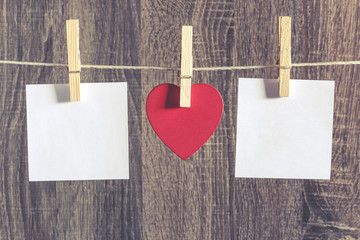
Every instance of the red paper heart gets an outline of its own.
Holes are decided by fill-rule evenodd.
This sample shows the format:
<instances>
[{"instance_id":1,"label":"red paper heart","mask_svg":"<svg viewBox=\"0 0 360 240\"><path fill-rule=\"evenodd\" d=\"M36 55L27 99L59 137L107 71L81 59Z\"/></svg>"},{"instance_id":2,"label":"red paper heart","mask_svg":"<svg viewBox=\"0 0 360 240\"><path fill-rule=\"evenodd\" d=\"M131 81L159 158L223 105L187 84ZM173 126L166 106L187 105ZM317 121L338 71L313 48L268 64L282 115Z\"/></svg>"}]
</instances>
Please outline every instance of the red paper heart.
<instances>
[{"instance_id":1,"label":"red paper heart","mask_svg":"<svg viewBox=\"0 0 360 240\"><path fill-rule=\"evenodd\" d=\"M185 160L197 151L211 136L220 122L223 110L223 102L220 94L213 86L206 84L196 84L191 87L191 108L179 108L180 92L180 88L172 84L163 84L154 88L150 93L147 99L146 108L149 121L154 130L163 142L174 152L180 157Z\"/></svg>"}]
</instances>

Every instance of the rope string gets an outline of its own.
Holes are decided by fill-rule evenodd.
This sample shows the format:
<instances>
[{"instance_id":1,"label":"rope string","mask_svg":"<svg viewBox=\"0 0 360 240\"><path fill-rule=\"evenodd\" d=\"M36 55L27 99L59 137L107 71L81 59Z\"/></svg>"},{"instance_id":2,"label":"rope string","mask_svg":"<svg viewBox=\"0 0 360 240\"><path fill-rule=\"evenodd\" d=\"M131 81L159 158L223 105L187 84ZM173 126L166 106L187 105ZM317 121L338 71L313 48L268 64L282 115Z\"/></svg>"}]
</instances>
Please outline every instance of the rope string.
<instances>
[{"instance_id":1,"label":"rope string","mask_svg":"<svg viewBox=\"0 0 360 240\"><path fill-rule=\"evenodd\" d=\"M180 68L164 67L142 66L132 66L110 65L81 65L81 68L106 69L143 70L165 70L180 71ZM278 65L261 65L257 66L236 66L214 67L203 67L193 68L194 71L208 71L229 70L238 70L257 69L272 68L285 69L289 69L289 67L281 67ZM291 67L300 67L323 66L348 65L360 65L360 61L335 61L331 62L325 62L303 63L292 63ZM68 64L54 63L33 62L19 61L14 61L0 60L0 64L20 65L37 66L60 67L68 67Z\"/></svg>"}]
</instances>

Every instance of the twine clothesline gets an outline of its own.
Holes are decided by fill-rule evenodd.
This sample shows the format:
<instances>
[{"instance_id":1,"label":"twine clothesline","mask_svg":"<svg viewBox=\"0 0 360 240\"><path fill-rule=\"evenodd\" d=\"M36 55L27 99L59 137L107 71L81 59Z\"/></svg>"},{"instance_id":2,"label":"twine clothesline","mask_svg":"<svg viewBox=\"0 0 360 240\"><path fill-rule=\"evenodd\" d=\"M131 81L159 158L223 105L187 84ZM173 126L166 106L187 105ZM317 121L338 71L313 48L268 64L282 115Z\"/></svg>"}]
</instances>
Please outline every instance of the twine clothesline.
<instances>
[{"instance_id":1,"label":"twine clothesline","mask_svg":"<svg viewBox=\"0 0 360 240\"><path fill-rule=\"evenodd\" d=\"M143 66L134 66L112 65L88 65L84 64L86 65L81 65L81 68L106 69L113 69L136 70L165 70L180 71L180 68L165 67ZM281 67L278 65L260 65L258 66L236 66L214 67L201 67L193 68L193 71L208 71L229 70L239 70L256 69L273 68L286 69L286 67ZM331 62L325 62L303 63L292 63L290 68L293 67L301 67L320 66L324 66L347 65L360 65L360 61L335 61ZM69 64L36 62L16 61L0 60L0 64L20 65L37 66L63 67L68 67Z\"/></svg>"}]
</instances>

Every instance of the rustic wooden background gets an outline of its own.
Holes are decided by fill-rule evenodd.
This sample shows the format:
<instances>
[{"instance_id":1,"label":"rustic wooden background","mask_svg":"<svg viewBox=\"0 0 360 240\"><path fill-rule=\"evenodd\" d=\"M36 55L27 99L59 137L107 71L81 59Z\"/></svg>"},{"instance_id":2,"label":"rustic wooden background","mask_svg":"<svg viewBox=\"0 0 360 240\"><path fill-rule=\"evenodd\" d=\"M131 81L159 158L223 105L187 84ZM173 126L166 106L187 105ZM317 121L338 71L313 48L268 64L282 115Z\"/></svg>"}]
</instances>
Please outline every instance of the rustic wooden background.
<instances>
[{"instance_id":1,"label":"rustic wooden background","mask_svg":"<svg viewBox=\"0 0 360 240\"><path fill-rule=\"evenodd\" d=\"M277 77L277 69L234 71L196 72L192 83L209 83L219 90L224 100L224 112L220 125L207 143L187 161L181 160L162 143L151 128L146 116L145 106L146 98L151 89L162 83L178 83L178 72L150 70L97 70L82 69L81 82L128 82L129 102L130 180L112 181L39 182L29 183L28 176L25 84L68 83L67 68L0 65L0 239L217 239L360 239L359 148L360 66L336 66L292 68L290 77L300 79L331 79L336 81L331 181L248 179L234 179L237 87L237 77ZM146 0L139 1L113 0L50 1L6 0L0 2L0 60L67 63L65 20L77 17L80 21L80 49L82 64L137 65L180 67L180 53L181 25L194 25L194 67L246 65L271 65L276 63L278 55L278 15L292 15L292 62L341 61L360 60L360 1L295 1L230 0L226 1Z\"/></svg>"}]
</instances>

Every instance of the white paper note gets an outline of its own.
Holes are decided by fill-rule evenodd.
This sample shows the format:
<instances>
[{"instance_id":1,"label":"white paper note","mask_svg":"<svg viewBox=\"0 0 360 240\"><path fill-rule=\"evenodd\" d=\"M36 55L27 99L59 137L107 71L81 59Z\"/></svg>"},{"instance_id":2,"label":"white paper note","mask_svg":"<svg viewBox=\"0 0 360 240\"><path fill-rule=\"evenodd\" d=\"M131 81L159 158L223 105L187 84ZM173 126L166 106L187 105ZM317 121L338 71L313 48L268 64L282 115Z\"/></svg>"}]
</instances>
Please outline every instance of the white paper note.
<instances>
[{"instance_id":1,"label":"white paper note","mask_svg":"<svg viewBox=\"0 0 360 240\"><path fill-rule=\"evenodd\" d=\"M238 95L237 137L236 148L236 168L235 177L266 178L307 179L330 179L331 163L333 117L334 91L334 81L290 80L290 96L286 98L278 98L278 80L258 79L239 79Z\"/></svg>"},{"instance_id":2,"label":"white paper note","mask_svg":"<svg viewBox=\"0 0 360 240\"><path fill-rule=\"evenodd\" d=\"M69 102L69 86L60 84L26 85L27 120L28 140L29 181L85 180L108 179L129 179L129 173L127 95L127 83L82 83L81 87L81 102Z\"/></svg>"}]
</instances>

